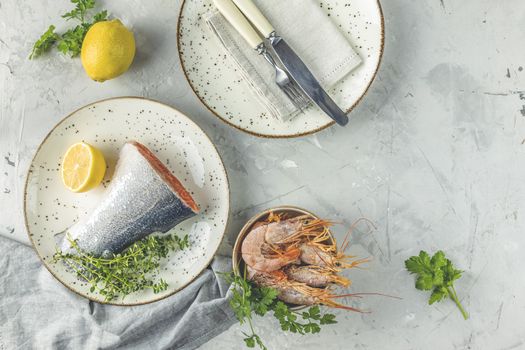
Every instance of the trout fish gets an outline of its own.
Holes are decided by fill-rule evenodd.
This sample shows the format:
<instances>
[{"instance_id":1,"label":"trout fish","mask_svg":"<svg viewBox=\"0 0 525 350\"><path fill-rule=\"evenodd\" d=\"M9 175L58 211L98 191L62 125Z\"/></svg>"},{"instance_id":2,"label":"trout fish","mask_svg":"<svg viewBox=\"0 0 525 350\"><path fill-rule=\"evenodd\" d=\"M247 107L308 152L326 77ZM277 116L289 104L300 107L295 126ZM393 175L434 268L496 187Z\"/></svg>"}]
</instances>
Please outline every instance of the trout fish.
<instances>
[{"instance_id":1,"label":"trout fish","mask_svg":"<svg viewBox=\"0 0 525 350\"><path fill-rule=\"evenodd\" d=\"M91 213L63 232L61 247L62 251L73 253L69 239L76 240L79 248L95 256L110 256L121 252L135 242L155 232L165 233L183 221L196 215L200 209L190 194L181 183L147 147L136 141L125 143L121 151L114 175L99 204L93 209Z\"/></svg>"}]
</instances>

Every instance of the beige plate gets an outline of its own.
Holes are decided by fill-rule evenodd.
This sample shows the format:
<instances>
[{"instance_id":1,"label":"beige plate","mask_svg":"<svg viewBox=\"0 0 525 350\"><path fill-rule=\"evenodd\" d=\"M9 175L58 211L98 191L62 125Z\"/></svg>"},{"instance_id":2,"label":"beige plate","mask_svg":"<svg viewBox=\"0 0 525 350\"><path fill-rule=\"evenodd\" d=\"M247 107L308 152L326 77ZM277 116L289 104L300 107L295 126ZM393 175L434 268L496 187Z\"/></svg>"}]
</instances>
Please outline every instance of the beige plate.
<instances>
[{"instance_id":1,"label":"beige plate","mask_svg":"<svg viewBox=\"0 0 525 350\"><path fill-rule=\"evenodd\" d=\"M65 230L98 203L111 177L120 149L126 141L136 140L148 146L184 185L192 195L201 208L200 213L173 228L170 232L179 235L189 234L192 247L181 252L172 252L162 263L158 278L163 278L169 285L168 289L156 295L151 290L141 291L110 303L118 305L137 305L155 301L171 295L185 287L208 266L220 244L227 224L229 209L229 189L227 175L218 152L201 128L180 112L159 102L135 97L123 97L96 102L73 112L54 127L39 147L30 167L25 188L24 211L27 231L37 253L48 270L61 282L73 291L96 302L104 302L104 298L97 293L91 293L87 284L81 281L62 264L52 262L56 244L54 235ZM85 193L77 194L69 192L61 183L60 170L62 158L69 146L80 141L84 141L100 149L105 157L109 168L102 186Z\"/></svg>"},{"instance_id":2,"label":"beige plate","mask_svg":"<svg viewBox=\"0 0 525 350\"><path fill-rule=\"evenodd\" d=\"M178 47L182 66L188 81L196 94L209 110L225 122L241 130L258 136L269 137L295 137L316 132L334 124L332 120L315 107L308 108L303 115L286 122L272 118L253 95L247 85L241 78L232 61L218 44L201 17L213 7L212 0L192 0L183 2L178 25ZM366 93L377 73L383 53L384 39L384 20L379 0L353 0L349 2L333 0L316 0L327 14L327 19L333 20L343 33L349 33L355 48L362 57L364 62L328 92L339 106L349 112L357 105Z\"/></svg>"}]
</instances>

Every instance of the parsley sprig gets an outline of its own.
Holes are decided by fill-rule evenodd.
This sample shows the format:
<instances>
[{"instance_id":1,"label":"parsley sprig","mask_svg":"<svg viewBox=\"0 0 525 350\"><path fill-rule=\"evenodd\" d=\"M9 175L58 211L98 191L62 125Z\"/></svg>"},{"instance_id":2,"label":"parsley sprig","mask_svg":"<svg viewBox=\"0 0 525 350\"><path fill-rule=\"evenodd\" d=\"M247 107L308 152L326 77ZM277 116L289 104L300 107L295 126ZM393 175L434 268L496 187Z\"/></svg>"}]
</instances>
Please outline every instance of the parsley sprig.
<instances>
[{"instance_id":1,"label":"parsley sprig","mask_svg":"<svg viewBox=\"0 0 525 350\"><path fill-rule=\"evenodd\" d=\"M55 25L50 25L41 37L35 43L29 58L31 59L36 58L47 52L56 44L58 50L65 54L69 54L72 58L80 54L82 43L87 32L93 24L107 19L108 14L106 10L96 13L91 20L87 20L87 15L89 11L95 7L95 0L70 0L75 6L75 8L61 16L67 20L75 20L81 23L61 34L55 33Z\"/></svg>"},{"instance_id":2,"label":"parsley sprig","mask_svg":"<svg viewBox=\"0 0 525 350\"><path fill-rule=\"evenodd\" d=\"M405 261L406 269L411 273L417 275L415 287L419 290L423 290L432 291L431 295L429 299L429 304L441 301L448 296L453 300L463 315L464 319L468 319L468 314L464 309L460 302L453 284L455 280L459 279L463 271L456 269L450 260L446 258L443 251L438 251L431 258L426 251L420 251L419 256L413 256Z\"/></svg>"},{"instance_id":3,"label":"parsley sprig","mask_svg":"<svg viewBox=\"0 0 525 350\"><path fill-rule=\"evenodd\" d=\"M156 283L153 279L153 274L159 271L160 261L167 256L170 251L186 249L189 245L188 235L181 238L175 235L149 236L136 242L121 253L114 255L109 258L95 257L85 252L79 247L77 242L67 237L75 253L64 253L58 249L54 255L54 263L62 261L76 273L78 277L88 282L91 286L90 291L93 292L97 291L105 297L105 301L110 301L120 297L124 297L134 292L145 289L150 288L156 293L166 290L168 286L167 282L162 279Z\"/></svg>"},{"instance_id":4,"label":"parsley sprig","mask_svg":"<svg viewBox=\"0 0 525 350\"><path fill-rule=\"evenodd\" d=\"M271 310L274 316L279 322L282 330L300 334L317 333L321 330L321 325L336 324L335 315L327 313L322 315L319 306L312 306L307 311L301 312L291 310L284 302L277 300L278 292L276 289L265 287L257 287L244 277L231 273L225 275L226 280L232 284L233 295L230 301L230 305L241 325L242 324L248 323L250 333L243 332L245 344L250 348L254 348L256 344L263 350L267 350L259 335L256 334L253 325L253 314L260 316L264 316ZM303 321L298 321L300 317Z\"/></svg>"},{"instance_id":5,"label":"parsley sprig","mask_svg":"<svg viewBox=\"0 0 525 350\"><path fill-rule=\"evenodd\" d=\"M28 57L31 59L35 58L50 50L53 45L61 38L55 31L55 26L51 24L48 28L35 43L31 55Z\"/></svg>"}]
</instances>

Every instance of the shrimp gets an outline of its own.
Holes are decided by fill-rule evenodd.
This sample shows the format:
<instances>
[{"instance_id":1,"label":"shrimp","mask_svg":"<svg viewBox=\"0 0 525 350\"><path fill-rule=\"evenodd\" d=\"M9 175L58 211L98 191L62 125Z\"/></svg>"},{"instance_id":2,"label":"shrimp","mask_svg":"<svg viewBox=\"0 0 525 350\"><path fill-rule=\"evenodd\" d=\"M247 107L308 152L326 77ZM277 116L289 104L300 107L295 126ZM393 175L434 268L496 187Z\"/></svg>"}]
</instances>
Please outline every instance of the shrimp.
<instances>
[{"instance_id":1,"label":"shrimp","mask_svg":"<svg viewBox=\"0 0 525 350\"><path fill-rule=\"evenodd\" d=\"M250 231L244 240L241 247L241 251L243 259L249 266L259 271L268 272L277 270L291 263L298 263L299 259L300 251L297 246L308 236L315 236L327 230L327 222L322 220L314 219L306 215L284 220L274 214L270 214L267 223L258 225Z\"/></svg>"},{"instance_id":2,"label":"shrimp","mask_svg":"<svg viewBox=\"0 0 525 350\"><path fill-rule=\"evenodd\" d=\"M333 245L328 245L318 244L311 242L307 242L300 245L299 248L301 252L300 259L303 263L310 265L314 265L337 271L344 269L353 268L368 261L368 259L360 259L352 261L353 257L336 250L333 250Z\"/></svg>"},{"instance_id":3,"label":"shrimp","mask_svg":"<svg viewBox=\"0 0 525 350\"><path fill-rule=\"evenodd\" d=\"M304 283L289 280L286 275L281 271L276 271L269 273L256 272L248 268L248 274L255 283L260 286L275 288L279 293L278 298L287 303L298 305L316 305L321 304L326 306L360 312L365 312L358 309L344 305L333 300L333 299L347 297L360 297L359 294L352 294L336 295L327 289L316 288L309 286Z\"/></svg>"},{"instance_id":4,"label":"shrimp","mask_svg":"<svg viewBox=\"0 0 525 350\"><path fill-rule=\"evenodd\" d=\"M284 220L273 219L276 216L269 216L273 221L266 225L267 229L265 240L271 244L285 245L296 244L310 236L315 237L320 235L327 231L330 224L328 221L317 219L312 219L312 217L308 215L304 215Z\"/></svg>"},{"instance_id":5,"label":"shrimp","mask_svg":"<svg viewBox=\"0 0 525 350\"><path fill-rule=\"evenodd\" d=\"M291 287L275 287L279 292L278 298L287 303L299 305L304 305L308 306L321 304L329 307L343 309L363 313L368 312L333 301L334 298L355 297L360 297L359 294L354 294L334 295L329 290L321 289L312 294L309 294L310 290L302 290Z\"/></svg>"},{"instance_id":6,"label":"shrimp","mask_svg":"<svg viewBox=\"0 0 525 350\"><path fill-rule=\"evenodd\" d=\"M279 247L275 247L265 242L265 236L268 229L268 225L262 225L250 231L244 240L241 247L242 258L248 266L258 271L269 272L277 270L293 262L297 262L301 251L296 247L291 246L284 249L284 250Z\"/></svg>"},{"instance_id":7,"label":"shrimp","mask_svg":"<svg viewBox=\"0 0 525 350\"><path fill-rule=\"evenodd\" d=\"M267 286L275 284L281 282L286 282L288 279L287 275L281 270L277 270L270 272L261 272L256 270L248 265L246 267L247 277L249 280L254 281L257 285L262 286Z\"/></svg>"},{"instance_id":8,"label":"shrimp","mask_svg":"<svg viewBox=\"0 0 525 350\"><path fill-rule=\"evenodd\" d=\"M349 244L349 237L355 227L359 222L364 221L373 227L373 223L363 218L362 218L353 223L346 235L339 249L338 249L336 240L331 234L329 230L315 237L310 237L310 239L299 246L301 253L300 259L304 263L311 265L315 265L337 271L344 269L354 268L370 260L366 258L357 260L353 260L354 256L343 254Z\"/></svg>"},{"instance_id":9,"label":"shrimp","mask_svg":"<svg viewBox=\"0 0 525 350\"><path fill-rule=\"evenodd\" d=\"M290 280L306 283L308 285L314 287L326 287L328 284L333 283L346 287L350 285L350 280L344 277L338 276L333 270L326 268L312 265L302 266L297 266L292 265L285 267L284 271Z\"/></svg>"}]
</instances>

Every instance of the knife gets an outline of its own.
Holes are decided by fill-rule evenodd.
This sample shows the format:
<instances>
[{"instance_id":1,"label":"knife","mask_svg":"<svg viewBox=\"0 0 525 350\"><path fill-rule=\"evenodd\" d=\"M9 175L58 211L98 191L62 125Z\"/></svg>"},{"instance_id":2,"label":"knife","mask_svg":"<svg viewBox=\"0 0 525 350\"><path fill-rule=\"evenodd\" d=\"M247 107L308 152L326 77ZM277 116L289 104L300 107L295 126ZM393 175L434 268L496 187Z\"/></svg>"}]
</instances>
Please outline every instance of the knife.
<instances>
[{"instance_id":1,"label":"knife","mask_svg":"<svg viewBox=\"0 0 525 350\"><path fill-rule=\"evenodd\" d=\"M309 104L309 101L300 88L285 70L278 66L272 55L268 51L264 38L253 28L251 24L241 12L232 0L212 0L219 11L241 36L247 41L249 45L265 58L268 63L275 69L275 83L290 100L295 107L301 111L303 107Z\"/></svg>"},{"instance_id":2,"label":"knife","mask_svg":"<svg viewBox=\"0 0 525 350\"><path fill-rule=\"evenodd\" d=\"M283 38L278 35L272 25L265 17L251 0L232 0L235 4L246 17L272 45L275 53L285 68L308 98L317 105L330 117L341 126L348 124L348 118L345 112L338 107L337 105L321 86L317 80L308 68Z\"/></svg>"}]
</instances>

